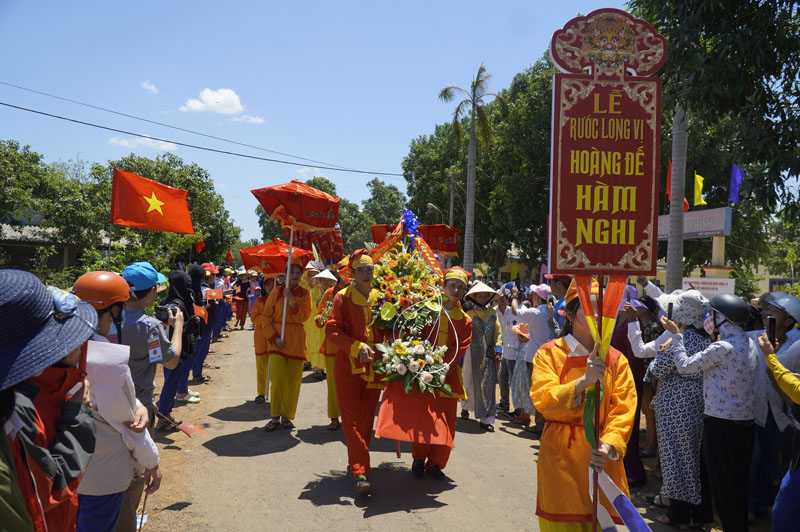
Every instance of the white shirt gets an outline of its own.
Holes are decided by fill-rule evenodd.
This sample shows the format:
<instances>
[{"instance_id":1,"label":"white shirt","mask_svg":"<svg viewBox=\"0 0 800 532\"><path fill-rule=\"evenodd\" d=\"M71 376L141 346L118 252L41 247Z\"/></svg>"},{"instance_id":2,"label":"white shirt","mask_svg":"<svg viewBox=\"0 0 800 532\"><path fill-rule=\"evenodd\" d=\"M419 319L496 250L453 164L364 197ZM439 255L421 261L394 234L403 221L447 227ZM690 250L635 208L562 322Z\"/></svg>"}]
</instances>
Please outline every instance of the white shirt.
<instances>
[{"instance_id":1,"label":"white shirt","mask_svg":"<svg viewBox=\"0 0 800 532\"><path fill-rule=\"evenodd\" d=\"M657 354L658 347L672 337L672 333L668 331L664 331L658 338L645 344L642 339L642 335L639 322L636 320L628 324L628 337L633 354L638 358L642 358L646 359L655 358Z\"/></svg>"},{"instance_id":2,"label":"white shirt","mask_svg":"<svg viewBox=\"0 0 800 532\"><path fill-rule=\"evenodd\" d=\"M514 360L515 356L514 351L520 346L518 339L517 333L513 332L511 328L517 318L513 314L511 307L507 305L502 313L499 309L499 307L495 307L497 318L502 330L503 346L502 358L508 360Z\"/></svg>"},{"instance_id":3,"label":"white shirt","mask_svg":"<svg viewBox=\"0 0 800 532\"><path fill-rule=\"evenodd\" d=\"M781 432L790 426L799 426L792 415L790 406L786 404L779 393L773 385L769 377L769 371L763 356L758 356L758 371L755 413L755 419L757 424L763 428L766 424L769 410L771 410L777 427ZM787 341L776 351L776 356L781 363L793 373L800 371L800 343L789 339L787 334ZM765 330L748 332L749 337L754 340L763 335Z\"/></svg>"},{"instance_id":4,"label":"white shirt","mask_svg":"<svg viewBox=\"0 0 800 532\"><path fill-rule=\"evenodd\" d=\"M529 341L524 344L525 352L525 361L532 362L535 354L541 345L549 341L550 332L547 323L548 318L545 303L535 308L529 308L521 306L517 311L517 318L520 322L529 324Z\"/></svg>"},{"instance_id":5,"label":"white shirt","mask_svg":"<svg viewBox=\"0 0 800 532\"><path fill-rule=\"evenodd\" d=\"M704 413L709 416L724 419L742 421L755 420L756 371L758 364L758 349L753 341L740 328L724 322L720 327L720 334L723 340L712 343L708 348L689 357L684 346L682 333L673 335L673 349L677 371L682 374L690 374L703 371Z\"/></svg>"}]
</instances>

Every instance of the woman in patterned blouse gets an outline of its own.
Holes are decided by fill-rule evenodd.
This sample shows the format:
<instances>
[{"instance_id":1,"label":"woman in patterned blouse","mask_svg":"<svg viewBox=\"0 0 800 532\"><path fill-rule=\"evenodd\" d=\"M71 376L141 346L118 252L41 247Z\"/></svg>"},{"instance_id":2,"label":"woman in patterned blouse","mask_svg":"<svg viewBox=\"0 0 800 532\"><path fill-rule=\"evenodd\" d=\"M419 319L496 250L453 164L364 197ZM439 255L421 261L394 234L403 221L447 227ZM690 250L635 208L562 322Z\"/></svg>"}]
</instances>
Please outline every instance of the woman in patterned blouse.
<instances>
[{"instance_id":1,"label":"woman in patterned blouse","mask_svg":"<svg viewBox=\"0 0 800 532\"><path fill-rule=\"evenodd\" d=\"M660 349L657 356L650 365L645 376L645 382L659 381L657 393L653 401L663 481L658 499L669 499L667 514L655 519L660 522L679 526L691 524L709 527L713 522L713 512L709 484L701 449L703 425L703 374L682 375L676 370L674 349L669 345L664 349ZM663 295L658 302L666 307L673 303L673 321L683 333L685 351L691 356L705 349L712 343L703 329L703 318L708 308L708 302L696 290L676 294Z\"/></svg>"}]
</instances>

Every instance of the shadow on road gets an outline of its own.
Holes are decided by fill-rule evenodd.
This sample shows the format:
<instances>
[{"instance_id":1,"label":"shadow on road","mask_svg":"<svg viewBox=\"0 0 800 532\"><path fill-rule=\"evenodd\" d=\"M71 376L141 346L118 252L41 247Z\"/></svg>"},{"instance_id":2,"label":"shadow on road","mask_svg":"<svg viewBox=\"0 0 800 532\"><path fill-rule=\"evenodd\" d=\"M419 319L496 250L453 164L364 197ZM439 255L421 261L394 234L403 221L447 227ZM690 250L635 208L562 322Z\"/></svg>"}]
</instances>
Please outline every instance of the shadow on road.
<instances>
[{"instance_id":1,"label":"shadow on road","mask_svg":"<svg viewBox=\"0 0 800 532\"><path fill-rule=\"evenodd\" d=\"M413 477L408 466L395 463L385 462L372 469L370 477L374 489L372 496L366 497L356 495L354 489L354 481L348 471L332 471L324 475L317 475L317 479L311 481L306 485L298 498L302 500L308 500L316 506L338 505L358 507L364 509L363 518L367 518L397 512L411 513L415 511L436 509L447 505L436 498L439 494L457 487L451 480L437 481L426 476L422 480ZM403 497L397 497L400 492Z\"/></svg>"},{"instance_id":2,"label":"shadow on road","mask_svg":"<svg viewBox=\"0 0 800 532\"><path fill-rule=\"evenodd\" d=\"M305 384L314 383L320 383L325 381L327 379L323 378L319 378L315 372L310 372L303 377L301 382Z\"/></svg>"},{"instance_id":3,"label":"shadow on road","mask_svg":"<svg viewBox=\"0 0 800 532\"><path fill-rule=\"evenodd\" d=\"M269 419L269 403L265 404L257 404L253 401L247 401L241 405L226 407L210 414L210 416L221 421L244 422L249 422L265 420Z\"/></svg>"},{"instance_id":4,"label":"shadow on road","mask_svg":"<svg viewBox=\"0 0 800 532\"><path fill-rule=\"evenodd\" d=\"M341 428L335 431L327 430L325 425L319 425L308 428L296 430L296 436L301 442L317 445L323 445L329 443L338 441L345 445L344 435Z\"/></svg>"},{"instance_id":5,"label":"shadow on road","mask_svg":"<svg viewBox=\"0 0 800 532\"><path fill-rule=\"evenodd\" d=\"M237 457L249 457L258 456L286 451L299 444L300 440L294 437L291 432L280 428L270 433L263 430L263 426L259 426L238 433L219 436L201 444L218 456Z\"/></svg>"},{"instance_id":6,"label":"shadow on road","mask_svg":"<svg viewBox=\"0 0 800 532\"><path fill-rule=\"evenodd\" d=\"M472 419L466 420L459 418L456 424L456 432L471 434L483 434L488 432L481 428L478 421Z\"/></svg>"}]
</instances>

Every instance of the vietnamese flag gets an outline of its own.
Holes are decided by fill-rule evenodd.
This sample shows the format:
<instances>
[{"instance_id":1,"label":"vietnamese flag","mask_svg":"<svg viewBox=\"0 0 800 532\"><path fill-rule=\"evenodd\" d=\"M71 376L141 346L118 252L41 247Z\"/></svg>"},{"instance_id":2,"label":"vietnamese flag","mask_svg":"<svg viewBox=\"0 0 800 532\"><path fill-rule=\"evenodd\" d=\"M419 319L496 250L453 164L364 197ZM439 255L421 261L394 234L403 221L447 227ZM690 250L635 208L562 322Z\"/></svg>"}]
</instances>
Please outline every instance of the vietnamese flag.
<instances>
[{"instance_id":1,"label":"vietnamese flag","mask_svg":"<svg viewBox=\"0 0 800 532\"><path fill-rule=\"evenodd\" d=\"M205 245L204 241L199 241L195 243L195 250L198 255L205 247Z\"/></svg>"},{"instance_id":2,"label":"vietnamese flag","mask_svg":"<svg viewBox=\"0 0 800 532\"><path fill-rule=\"evenodd\" d=\"M208 323L208 313L205 307L196 305L193 305L193 307L195 315L201 317L206 324Z\"/></svg>"},{"instance_id":3,"label":"vietnamese flag","mask_svg":"<svg viewBox=\"0 0 800 532\"><path fill-rule=\"evenodd\" d=\"M130 172L114 169L113 179L110 222L116 224L153 230L192 234L194 232L187 201L187 191L171 187L134 174Z\"/></svg>"},{"instance_id":4,"label":"vietnamese flag","mask_svg":"<svg viewBox=\"0 0 800 532\"><path fill-rule=\"evenodd\" d=\"M232 264L233 264L234 260L234 255L231 248L227 253L225 258L227 263Z\"/></svg>"}]
</instances>

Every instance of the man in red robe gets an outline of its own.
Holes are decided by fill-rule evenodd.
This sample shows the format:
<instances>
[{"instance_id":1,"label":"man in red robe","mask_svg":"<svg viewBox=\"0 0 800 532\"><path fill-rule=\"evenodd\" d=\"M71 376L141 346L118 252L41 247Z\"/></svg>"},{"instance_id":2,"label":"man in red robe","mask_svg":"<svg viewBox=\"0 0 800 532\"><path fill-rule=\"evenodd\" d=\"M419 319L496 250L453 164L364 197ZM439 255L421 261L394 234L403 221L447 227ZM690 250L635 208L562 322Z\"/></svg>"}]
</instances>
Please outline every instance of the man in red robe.
<instances>
[{"instance_id":1,"label":"man in red robe","mask_svg":"<svg viewBox=\"0 0 800 532\"><path fill-rule=\"evenodd\" d=\"M379 292L372 288L374 261L363 248L353 253L349 263L355 282L334 296L331 313L326 325L328 347L332 344L337 351L335 365L336 392L347 446L350 471L356 481L356 491L361 494L371 491L372 487L367 475L371 472L369 450L373 430L374 416L382 385L375 377L372 364L376 356L375 344L382 341L382 332L372 325L372 308L379 297Z\"/></svg>"}]
</instances>

